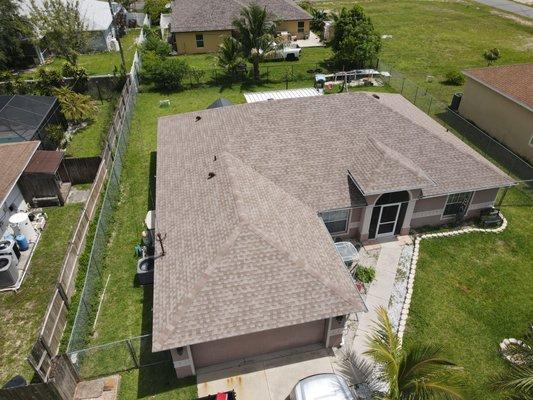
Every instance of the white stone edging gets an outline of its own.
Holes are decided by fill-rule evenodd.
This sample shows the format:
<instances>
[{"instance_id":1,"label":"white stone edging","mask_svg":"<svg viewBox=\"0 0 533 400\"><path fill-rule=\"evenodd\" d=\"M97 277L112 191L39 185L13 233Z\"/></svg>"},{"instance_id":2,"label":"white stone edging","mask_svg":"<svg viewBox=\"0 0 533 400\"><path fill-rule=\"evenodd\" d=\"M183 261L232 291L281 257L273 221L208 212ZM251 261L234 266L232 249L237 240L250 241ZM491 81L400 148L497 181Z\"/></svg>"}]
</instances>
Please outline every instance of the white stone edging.
<instances>
[{"instance_id":1,"label":"white stone edging","mask_svg":"<svg viewBox=\"0 0 533 400\"><path fill-rule=\"evenodd\" d=\"M438 233L423 234L415 238L414 244L413 255L411 261L411 265L409 270L407 286L407 292L404 301L397 330L400 345L402 345L406 324L408 317L413 290L420 245L421 239L443 237L459 235L459 234L475 232L492 233L500 233L506 229L508 222L501 212L498 212L503 222L499 227L495 228L481 229L483 228L462 228L457 230Z\"/></svg>"}]
</instances>

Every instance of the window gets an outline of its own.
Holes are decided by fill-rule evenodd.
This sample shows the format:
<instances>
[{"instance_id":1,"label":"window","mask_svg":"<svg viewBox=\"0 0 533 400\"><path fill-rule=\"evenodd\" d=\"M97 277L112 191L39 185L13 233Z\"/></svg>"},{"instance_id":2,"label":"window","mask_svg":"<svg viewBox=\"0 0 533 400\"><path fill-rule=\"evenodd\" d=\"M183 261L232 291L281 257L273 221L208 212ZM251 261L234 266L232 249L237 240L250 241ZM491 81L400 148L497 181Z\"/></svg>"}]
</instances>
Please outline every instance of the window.
<instances>
[{"instance_id":1,"label":"window","mask_svg":"<svg viewBox=\"0 0 533 400\"><path fill-rule=\"evenodd\" d=\"M199 48L203 48L204 46L204 38L203 34L196 34L196 47Z\"/></svg>"},{"instance_id":2,"label":"window","mask_svg":"<svg viewBox=\"0 0 533 400\"><path fill-rule=\"evenodd\" d=\"M332 234L339 233L343 233L347 231L348 226L349 210L340 210L336 211L324 212L320 214L328 230Z\"/></svg>"},{"instance_id":3,"label":"window","mask_svg":"<svg viewBox=\"0 0 533 400\"><path fill-rule=\"evenodd\" d=\"M305 31L305 22L303 21L298 21L298 33L304 33Z\"/></svg>"},{"instance_id":4,"label":"window","mask_svg":"<svg viewBox=\"0 0 533 400\"><path fill-rule=\"evenodd\" d=\"M461 193L449 195L447 199L443 214L443 217L450 217L466 211L469 205L472 196L472 192L467 192L465 193Z\"/></svg>"}]
</instances>

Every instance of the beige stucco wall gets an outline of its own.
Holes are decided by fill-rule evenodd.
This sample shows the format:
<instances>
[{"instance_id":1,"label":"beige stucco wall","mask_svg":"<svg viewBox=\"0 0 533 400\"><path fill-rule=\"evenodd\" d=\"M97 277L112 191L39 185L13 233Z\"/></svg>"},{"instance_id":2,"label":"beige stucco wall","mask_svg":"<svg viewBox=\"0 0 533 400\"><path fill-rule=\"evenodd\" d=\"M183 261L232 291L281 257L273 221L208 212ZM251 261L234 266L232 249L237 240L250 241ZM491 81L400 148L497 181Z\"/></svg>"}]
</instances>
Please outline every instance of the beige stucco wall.
<instances>
[{"instance_id":1,"label":"beige stucco wall","mask_svg":"<svg viewBox=\"0 0 533 400\"><path fill-rule=\"evenodd\" d=\"M231 31L219 31L197 32L174 33L174 37L178 54L193 54L210 53L218 51L219 46L222 42L223 38L231 35ZM196 34L203 34L204 38L204 47L200 48L196 46Z\"/></svg>"},{"instance_id":2,"label":"beige stucco wall","mask_svg":"<svg viewBox=\"0 0 533 400\"><path fill-rule=\"evenodd\" d=\"M298 39L304 39L304 37L308 37L310 30L310 20L304 20L304 33L298 33L298 20L293 21L282 21L278 22L277 27L277 31L285 31L290 32L291 36L297 36Z\"/></svg>"},{"instance_id":3,"label":"beige stucco wall","mask_svg":"<svg viewBox=\"0 0 533 400\"><path fill-rule=\"evenodd\" d=\"M459 113L466 118L472 121L478 126L493 137L533 164L533 148L528 144L533 134L533 112L472 79L467 78L462 99L459 108Z\"/></svg>"},{"instance_id":4,"label":"beige stucco wall","mask_svg":"<svg viewBox=\"0 0 533 400\"><path fill-rule=\"evenodd\" d=\"M311 344L323 342L327 319L317 321L244 335L198 344L191 346L195 369L207 366L240 359Z\"/></svg>"}]
</instances>

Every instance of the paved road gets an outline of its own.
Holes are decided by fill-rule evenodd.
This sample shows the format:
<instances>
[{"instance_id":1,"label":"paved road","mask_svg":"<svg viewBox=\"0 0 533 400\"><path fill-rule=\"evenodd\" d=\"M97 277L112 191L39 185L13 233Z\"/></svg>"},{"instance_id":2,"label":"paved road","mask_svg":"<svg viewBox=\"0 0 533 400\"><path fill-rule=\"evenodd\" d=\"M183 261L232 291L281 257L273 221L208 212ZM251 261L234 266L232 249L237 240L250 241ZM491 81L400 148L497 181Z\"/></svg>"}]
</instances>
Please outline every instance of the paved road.
<instances>
[{"instance_id":1,"label":"paved road","mask_svg":"<svg viewBox=\"0 0 533 400\"><path fill-rule=\"evenodd\" d=\"M509 12L517 14L524 17L533 18L533 7L517 3L513 1L509 0L474 0L483 4Z\"/></svg>"}]
</instances>

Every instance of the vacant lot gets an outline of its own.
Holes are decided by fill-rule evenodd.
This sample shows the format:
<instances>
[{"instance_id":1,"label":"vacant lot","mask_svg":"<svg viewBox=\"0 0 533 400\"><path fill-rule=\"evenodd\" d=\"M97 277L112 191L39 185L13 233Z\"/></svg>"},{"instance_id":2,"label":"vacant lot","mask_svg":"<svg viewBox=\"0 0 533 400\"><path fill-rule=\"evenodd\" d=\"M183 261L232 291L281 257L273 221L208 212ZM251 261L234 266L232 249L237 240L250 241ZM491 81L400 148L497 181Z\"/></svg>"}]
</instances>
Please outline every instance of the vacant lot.
<instances>
[{"instance_id":1,"label":"vacant lot","mask_svg":"<svg viewBox=\"0 0 533 400\"><path fill-rule=\"evenodd\" d=\"M14 376L20 374L29 382L33 377L33 372L26 359L35 340L58 277L64 256L73 230L77 222L81 207L80 203L61 207L47 208L48 221L32 259L30 269L19 292L15 293L9 292L0 293L0 352L2 359L0 366L0 386Z\"/></svg>"},{"instance_id":2,"label":"vacant lot","mask_svg":"<svg viewBox=\"0 0 533 400\"><path fill-rule=\"evenodd\" d=\"M461 91L461 87L443 85L444 76L449 70L486 66L482 54L486 49L497 47L501 51L502 57L497 64L506 64L533 61L533 20L518 20L513 16L467 0L450 1L440 0L365 0L356 2L362 5L381 34L392 35L392 38L384 39L381 58L411 79L425 87L438 98L448 102L454 92ZM332 10L353 5L355 1L318 1L316 6ZM427 83L425 78L429 75L436 77L432 83Z\"/></svg>"},{"instance_id":3,"label":"vacant lot","mask_svg":"<svg viewBox=\"0 0 533 400\"><path fill-rule=\"evenodd\" d=\"M533 318L533 301L531 297L531 283L533 279L531 264L533 249L531 230L533 223L533 198L530 190L529 198L515 190L504 199L506 204L529 204L529 206L504 206L502 210L509 222L508 228L501 235L478 233L423 241L419 259L412 303L406 330L406 344L417 342L435 343L443 346L446 356L464 368L464 377L466 384L466 399L503 399L489 388L490 378L506 367L498 352L498 342L507 337L522 337Z\"/></svg>"}]
</instances>

